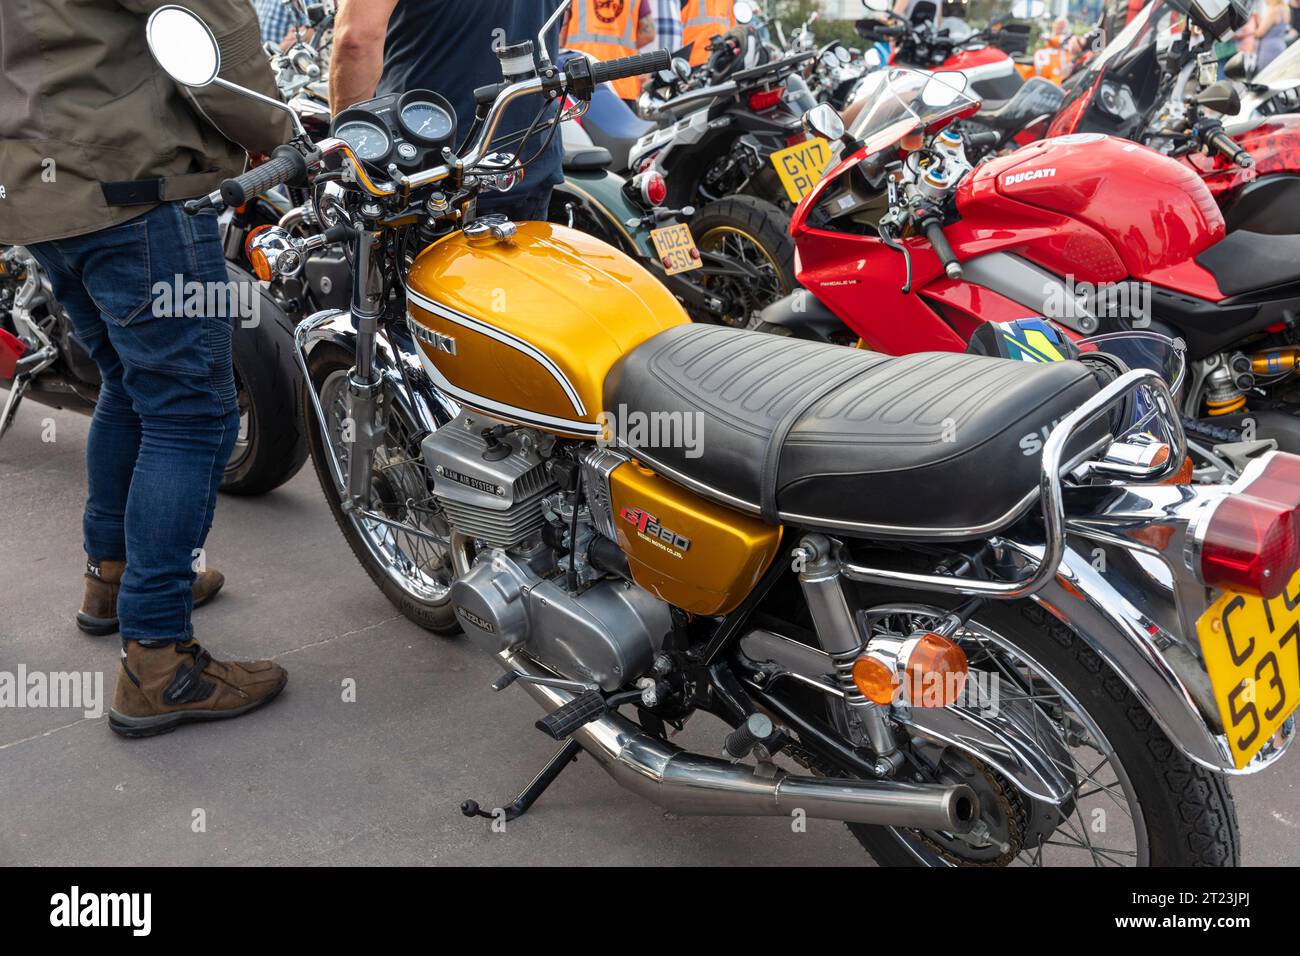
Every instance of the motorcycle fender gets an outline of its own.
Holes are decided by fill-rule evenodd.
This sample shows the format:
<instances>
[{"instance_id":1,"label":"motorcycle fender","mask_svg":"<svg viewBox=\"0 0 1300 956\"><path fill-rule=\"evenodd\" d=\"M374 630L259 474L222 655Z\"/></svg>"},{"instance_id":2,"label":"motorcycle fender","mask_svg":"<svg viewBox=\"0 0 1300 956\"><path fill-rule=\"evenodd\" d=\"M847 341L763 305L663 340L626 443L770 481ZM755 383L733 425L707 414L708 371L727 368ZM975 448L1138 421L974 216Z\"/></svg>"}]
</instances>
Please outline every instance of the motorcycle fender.
<instances>
[{"instance_id":1,"label":"motorcycle fender","mask_svg":"<svg viewBox=\"0 0 1300 956\"><path fill-rule=\"evenodd\" d=\"M459 406L435 387L416 356L416 345L412 339L393 333L391 327L387 330L381 328L377 336L375 367L380 376L392 386L389 391L401 404L410 421L420 422L429 431L433 431L455 418L460 412ZM295 341L305 381L311 356L315 350L324 344L333 345L355 356L357 332L350 312L341 310L323 310L304 319L295 332Z\"/></svg>"},{"instance_id":2,"label":"motorcycle fender","mask_svg":"<svg viewBox=\"0 0 1300 956\"><path fill-rule=\"evenodd\" d=\"M629 219L642 217L645 213L629 200L622 189L626 180L605 170L589 172L566 171L565 182L556 188L560 194L570 193L609 222L612 230L620 236L627 245L626 251L640 257L657 258L647 228L626 226Z\"/></svg>"},{"instance_id":3,"label":"motorcycle fender","mask_svg":"<svg viewBox=\"0 0 1300 956\"><path fill-rule=\"evenodd\" d=\"M1192 761L1212 771L1233 774L1251 774L1274 762L1286 749L1294 735L1294 728L1282 746L1269 746L1242 770L1237 771L1227 743L1206 714L1209 690L1208 676L1199 661L1186 659L1190 651L1182 645L1159 647L1151 629L1162 614L1152 609L1149 614L1136 603L1141 598L1129 588L1122 593L1092 562L1091 558L1068 546L1057 576L1031 598L1086 642L1118 675L1178 749Z\"/></svg>"}]
</instances>

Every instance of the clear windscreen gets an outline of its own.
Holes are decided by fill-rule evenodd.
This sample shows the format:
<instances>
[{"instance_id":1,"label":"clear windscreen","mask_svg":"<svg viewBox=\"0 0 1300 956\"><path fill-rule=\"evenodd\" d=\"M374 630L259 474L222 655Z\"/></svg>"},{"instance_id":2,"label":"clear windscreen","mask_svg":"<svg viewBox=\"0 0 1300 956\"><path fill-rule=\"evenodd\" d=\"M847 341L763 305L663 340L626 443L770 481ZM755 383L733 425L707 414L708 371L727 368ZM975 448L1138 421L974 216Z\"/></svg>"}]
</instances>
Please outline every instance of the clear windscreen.
<instances>
[{"instance_id":1,"label":"clear windscreen","mask_svg":"<svg viewBox=\"0 0 1300 956\"><path fill-rule=\"evenodd\" d=\"M868 155L886 148L919 128L933 126L978 106L978 101L964 92L964 79L955 74L933 74L898 68L891 68L868 74L854 99L866 104L850 126L849 132L866 146Z\"/></svg>"},{"instance_id":2,"label":"clear windscreen","mask_svg":"<svg viewBox=\"0 0 1300 956\"><path fill-rule=\"evenodd\" d=\"M1155 332L1135 330L1098 335L1076 342L1082 359L1090 354L1104 353L1119 362L1122 370L1130 371L1144 369L1157 372L1164 380L1177 405L1186 370L1185 347L1181 342ZM1137 390L1133 401L1126 403L1122 414L1127 420L1115 423L1117 438L1150 430L1154 417L1168 413L1156 407L1147 390Z\"/></svg>"}]
</instances>

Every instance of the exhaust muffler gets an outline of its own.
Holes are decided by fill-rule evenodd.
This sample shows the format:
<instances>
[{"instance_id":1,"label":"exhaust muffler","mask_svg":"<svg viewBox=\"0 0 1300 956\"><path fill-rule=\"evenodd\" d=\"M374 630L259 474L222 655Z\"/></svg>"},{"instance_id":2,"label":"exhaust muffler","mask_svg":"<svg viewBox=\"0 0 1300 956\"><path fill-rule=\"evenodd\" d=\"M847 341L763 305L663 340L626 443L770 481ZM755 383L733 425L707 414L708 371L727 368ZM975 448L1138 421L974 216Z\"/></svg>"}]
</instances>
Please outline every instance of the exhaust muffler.
<instances>
[{"instance_id":1,"label":"exhaust muffler","mask_svg":"<svg viewBox=\"0 0 1300 956\"><path fill-rule=\"evenodd\" d=\"M684 815L784 816L801 809L808 817L866 824L967 832L979 815L978 798L968 785L923 785L890 781L802 776L779 771L770 777L756 775L750 766L685 751L653 737L615 711L610 711L583 726L571 735L621 786L672 812ZM520 679L517 683L549 713L568 703L574 696L564 690ZM507 650L497 656L504 667L527 677L554 677L524 656Z\"/></svg>"}]
</instances>

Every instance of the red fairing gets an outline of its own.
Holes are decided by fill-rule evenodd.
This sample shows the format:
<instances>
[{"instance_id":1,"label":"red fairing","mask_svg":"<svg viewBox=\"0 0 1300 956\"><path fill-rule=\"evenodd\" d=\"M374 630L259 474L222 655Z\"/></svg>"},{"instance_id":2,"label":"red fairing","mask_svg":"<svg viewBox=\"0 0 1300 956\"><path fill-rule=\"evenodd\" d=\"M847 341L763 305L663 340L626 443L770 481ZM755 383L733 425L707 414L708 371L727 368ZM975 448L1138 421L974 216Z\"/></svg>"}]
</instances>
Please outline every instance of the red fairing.
<instances>
[{"instance_id":1,"label":"red fairing","mask_svg":"<svg viewBox=\"0 0 1300 956\"><path fill-rule=\"evenodd\" d=\"M1131 278L1156 282L1225 236L1224 218L1205 185L1187 166L1140 145L1099 134L1082 134L1046 140L984 164L958 191L958 207L964 220L976 227L1006 228L1007 211L1021 204L1057 214L1087 228L1091 234L1072 230L1058 242L1040 242L1027 257L1060 274L1072 273L1082 278L1090 271L1099 282Z\"/></svg>"},{"instance_id":2,"label":"red fairing","mask_svg":"<svg viewBox=\"0 0 1300 956\"><path fill-rule=\"evenodd\" d=\"M1198 152L1187 155L1183 160L1201 176L1220 205L1226 208L1234 201L1241 188L1260 177L1279 173L1300 174L1300 115L1284 114L1270 118L1254 128L1234 136L1233 140L1250 152L1254 160L1253 167L1243 168L1216 153L1212 155Z\"/></svg>"},{"instance_id":3,"label":"red fairing","mask_svg":"<svg viewBox=\"0 0 1300 956\"><path fill-rule=\"evenodd\" d=\"M991 46L985 46L977 48L957 51L944 62L940 69L947 71L970 70L1004 62L1009 60L1008 55L1001 49Z\"/></svg>"}]
</instances>

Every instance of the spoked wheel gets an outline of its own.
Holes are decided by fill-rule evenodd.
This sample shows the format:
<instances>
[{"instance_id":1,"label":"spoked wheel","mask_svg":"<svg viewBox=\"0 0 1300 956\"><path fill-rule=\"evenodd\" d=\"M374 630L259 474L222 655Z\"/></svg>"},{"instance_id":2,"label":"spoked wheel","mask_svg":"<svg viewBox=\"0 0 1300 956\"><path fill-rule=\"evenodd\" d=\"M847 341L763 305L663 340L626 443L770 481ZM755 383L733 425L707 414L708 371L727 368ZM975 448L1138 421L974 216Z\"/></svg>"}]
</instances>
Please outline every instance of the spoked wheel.
<instances>
[{"instance_id":1,"label":"spoked wheel","mask_svg":"<svg viewBox=\"0 0 1300 956\"><path fill-rule=\"evenodd\" d=\"M313 352L309 366L311 387L315 388L329 425L327 448L309 401L305 402L311 455L328 504L349 545L369 575L402 614L428 630L446 636L460 632L448 597L452 575L450 556L450 531L431 492L432 481L421 455L420 442L424 434L387 392L381 393L380 415L387 428L383 444L377 451L371 473L371 505L368 515L342 509L341 501L346 482L349 453L348 380L354 357L342 349L320 346Z\"/></svg>"},{"instance_id":2,"label":"spoked wheel","mask_svg":"<svg viewBox=\"0 0 1300 956\"><path fill-rule=\"evenodd\" d=\"M793 239L789 236L789 216L770 203L748 196L733 196L705 206L692 219L691 226L699 251L724 256L736 268L711 273L707 267L697 272L699 283L730 305L719 321L726 324L746 328L754 327L763 308L786 295L795 287Z\"/></svg>"},{"instance_id":3,"label":"spoked wheel","mask_svg":"<svg viewBox=\"0 0 1300 956\"><path fill-rule=\"evenodd\" d=\"M1067 783L1067 797L1058 805L1028 795L998 769L959 749L897 734L907 761L897 777L918 782L965 783L979 795L981 815L972 831L966 834L849 824L849 829L868 852L884 866L1153 866L1236 865L1239 857L1239 838L1232 798L1222 777L1198 767L1179 753L1115 673L1080 639L1039 607L1023 604L988 606L954 636L967 655L970 671L962 705L1012 720ZM876 606L866 614L873 633L908 635L937 626L944 612L936 607L899 602ZM972 699L972 684L981 692Z\"/></svg>"}]
</instances>

